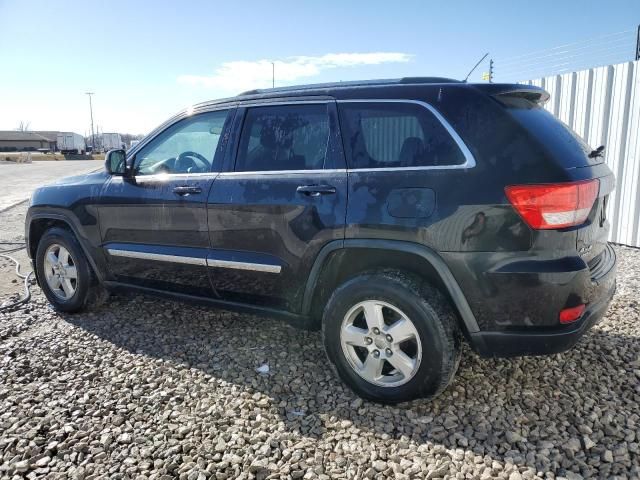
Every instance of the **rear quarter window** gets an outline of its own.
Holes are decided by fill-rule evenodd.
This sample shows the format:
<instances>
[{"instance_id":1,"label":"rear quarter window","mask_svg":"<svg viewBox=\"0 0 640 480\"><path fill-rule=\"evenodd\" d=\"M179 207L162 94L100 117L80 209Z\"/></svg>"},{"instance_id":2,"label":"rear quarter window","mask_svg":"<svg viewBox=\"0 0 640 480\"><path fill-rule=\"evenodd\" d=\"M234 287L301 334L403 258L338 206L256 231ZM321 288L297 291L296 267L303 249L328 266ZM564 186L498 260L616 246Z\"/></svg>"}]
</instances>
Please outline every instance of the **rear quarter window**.
<instances>
[{"instance_id":1,"label":"rear quarter window","mask_svg":"<svg viewBox=\"0 0 640 480\"><path fill-rule=\"evenodd\" d=\"M465 163L465 156L449 133L432 112L420 104L397 102L345 102L340 104L340 115L343 134L349 162L349 168L400 168L459 165Z\"/></svg>"},{"instance_id":2,"label":"rear quarter window","mask_svg":"<svg viewBox=\"0 0 640 480\"><path fill-rule=\"evenodd\" d=\"M537 103L521 97L504 95L498 98L501 104L507 109L508 113L550 153L558 164L565 168L578 168L604 162L603 157L589 158L588 155L592 150L580 136L567 125Z\"/></svg>"}]
</instances>

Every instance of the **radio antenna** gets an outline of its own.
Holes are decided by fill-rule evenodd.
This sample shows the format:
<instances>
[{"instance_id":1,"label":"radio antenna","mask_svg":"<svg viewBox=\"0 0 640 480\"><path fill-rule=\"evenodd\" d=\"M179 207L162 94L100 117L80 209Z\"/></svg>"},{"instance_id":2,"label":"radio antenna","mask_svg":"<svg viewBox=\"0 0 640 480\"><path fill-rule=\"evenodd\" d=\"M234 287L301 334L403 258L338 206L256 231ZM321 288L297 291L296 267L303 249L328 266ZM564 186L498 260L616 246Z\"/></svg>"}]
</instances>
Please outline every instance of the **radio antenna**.
<instances>
[{"instance_id":1,"label":"radio antenna","mask_svg":"<svg viewBox=\"0 0 640 480\"><path fill-rule=\"evenodd\" d=\"M466 83L469 77L489 54L489 52L487 52L476 64L467 75L465 78L463 82L465 82Z\"/></svg>"}]
</instances>

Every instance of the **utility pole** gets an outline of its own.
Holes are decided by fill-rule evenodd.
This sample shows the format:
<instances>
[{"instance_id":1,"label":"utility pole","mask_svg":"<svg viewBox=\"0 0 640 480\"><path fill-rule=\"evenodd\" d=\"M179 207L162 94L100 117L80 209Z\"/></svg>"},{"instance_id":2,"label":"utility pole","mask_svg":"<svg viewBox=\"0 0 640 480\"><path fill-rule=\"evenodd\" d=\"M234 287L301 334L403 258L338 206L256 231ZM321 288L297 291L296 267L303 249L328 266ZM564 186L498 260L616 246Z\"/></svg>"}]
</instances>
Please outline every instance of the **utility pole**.
<instances>
[{"instance_id":1,"label":"utility pole","mask_svg":"<svg viewBox=\"0 0 640 480\"><path fill-rule=\"evenodd\" d=\"M95 92L87 92L85 93L89 96L90 112L91 123L92 141L92 154L95 153L95 138L93 121L92 106L92 96Z\"/></svg>"},{"instance_id":2,"label":"utility pole","mask_svg":"<svg viewBox=\"0 0 640 480\"><path fill-rule=\"evenodd\" d=\"M492 83L494 75L494 63L492 59L490 59L489 66L489 83Z\"/></svg>"},{"instance_id":3,"label":"utility pole","mask_svg":"<svg viewBox=\"0 0 640 480\"><path fill-rule=\"evenodd\" d=\"M271 62L272 66L272 88L275 88L275 62Z\"/></svg>"}]
</instances>

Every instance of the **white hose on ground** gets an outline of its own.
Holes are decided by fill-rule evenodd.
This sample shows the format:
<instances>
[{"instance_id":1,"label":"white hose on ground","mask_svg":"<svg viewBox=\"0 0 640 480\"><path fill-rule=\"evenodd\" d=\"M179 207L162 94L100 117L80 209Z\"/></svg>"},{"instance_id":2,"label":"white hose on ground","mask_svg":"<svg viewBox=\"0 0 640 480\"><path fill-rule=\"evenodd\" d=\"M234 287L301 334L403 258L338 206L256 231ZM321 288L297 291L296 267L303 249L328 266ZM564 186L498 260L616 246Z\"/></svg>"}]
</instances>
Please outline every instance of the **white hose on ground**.
<instances>
[{"instance_id":1,"label":"white hose on ground","mask_svg":"<svg viewBox=\"0 0 640 480\"><path fill-rule=\"evenodd\" d=\"M0 305L0 312L11 310L28 302L31 298L30 285L30 279L33 273L33 270L25 275L20 272L20 262L8 254L24 249L27 246L23 243L15 242L0 242L0 244L7 245L20 245L14 248L10 248L6 250L0 251L0 257L5 258L14 262L16 266L16 275L20 278L24 279L24 285L25 295L18 300L10 303Z\"/></svg>"}]
</instances>

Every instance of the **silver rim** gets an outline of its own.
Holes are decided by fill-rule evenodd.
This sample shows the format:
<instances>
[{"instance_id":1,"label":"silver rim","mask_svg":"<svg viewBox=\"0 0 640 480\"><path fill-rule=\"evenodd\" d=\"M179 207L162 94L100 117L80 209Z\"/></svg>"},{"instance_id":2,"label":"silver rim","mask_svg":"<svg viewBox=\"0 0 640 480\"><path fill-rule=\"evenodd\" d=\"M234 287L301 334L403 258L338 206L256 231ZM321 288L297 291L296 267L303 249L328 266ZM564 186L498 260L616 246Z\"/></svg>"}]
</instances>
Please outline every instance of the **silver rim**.
<instances>
[{"instance_id":1,"label":"silver rim","mask_svg":"<svg viewBox=\"0 0 640 480\"><path fill-rule=\"evenodd\" d=\"M354 371L367 382L380 386L393 387L404 384L414 377L419 368L422 355L420 338L413 322L398 308L388 303L376 300L367 300L357 304L348 311L343 320L340 332L340 339L343 352Z\"/></svg>"},{"instance_id":2,"label":"silver rim","mask_svg":"<svg viewBox=\"0 0 640 480\"><path fill-rule=\"evenodd\" d=\"M77 271L75 262L67 249L59 244L52 244L47 248L44 258L44 268L47 285L52 292L59 298L63 300L68 300L75 294L77 287Z\"/></svg>"}]
</instances>

